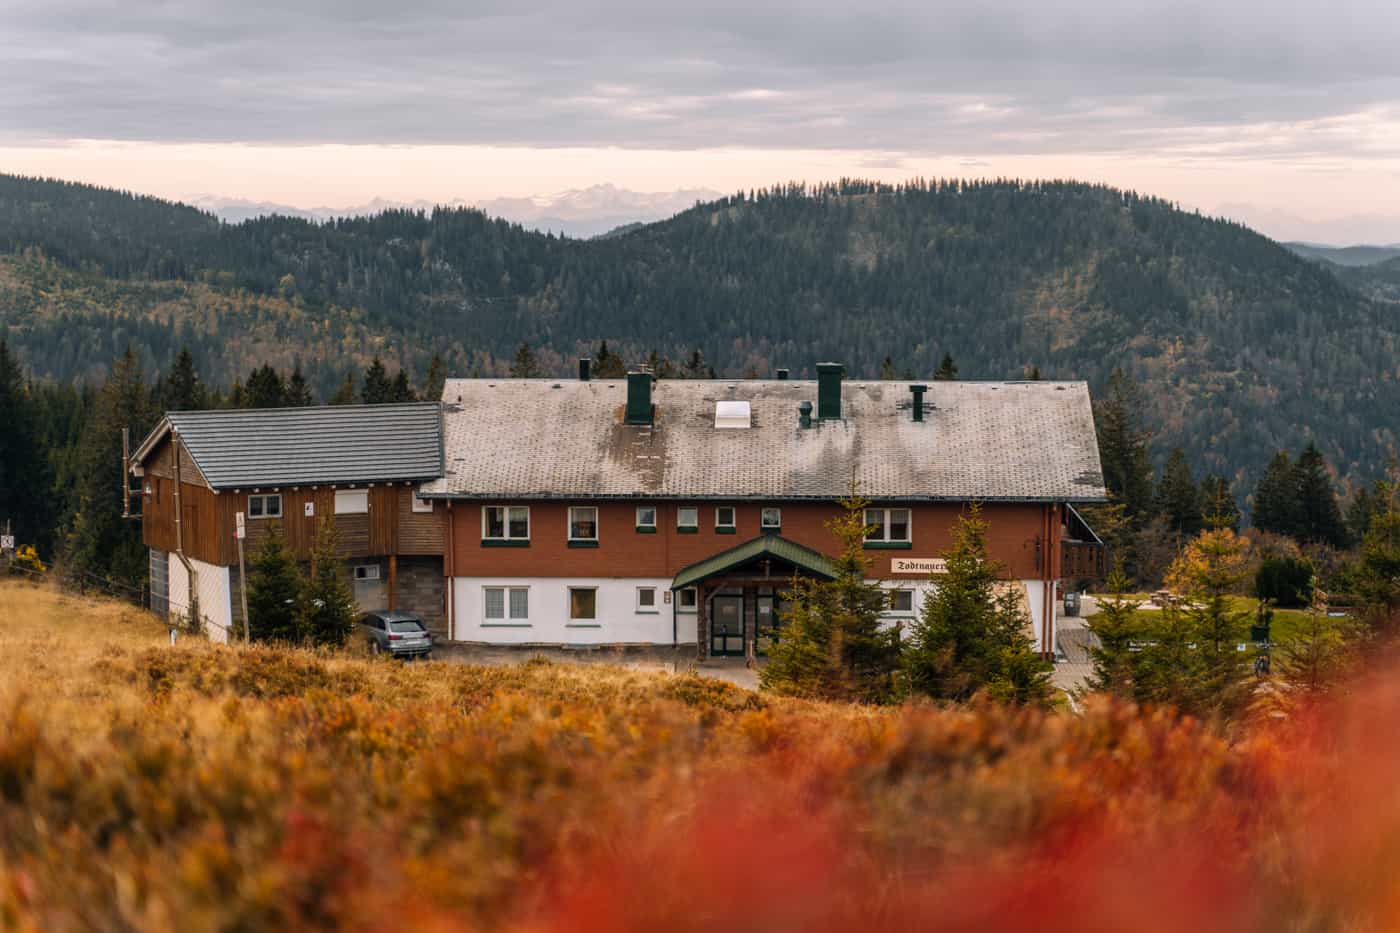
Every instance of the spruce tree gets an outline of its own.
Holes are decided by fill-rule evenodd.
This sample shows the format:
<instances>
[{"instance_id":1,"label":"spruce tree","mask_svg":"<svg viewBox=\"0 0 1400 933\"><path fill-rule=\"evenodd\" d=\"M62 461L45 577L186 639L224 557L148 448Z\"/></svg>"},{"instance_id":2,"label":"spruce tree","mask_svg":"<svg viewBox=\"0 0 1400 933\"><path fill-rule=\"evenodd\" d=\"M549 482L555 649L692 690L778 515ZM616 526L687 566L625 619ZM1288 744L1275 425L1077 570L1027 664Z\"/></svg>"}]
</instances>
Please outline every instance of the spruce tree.
<instances>
[{"instance_id":1,"label":"spruce tree","mask_svg":"<svg viewBox=\"0 0 1400 933\"><path fill-rule=\"evenodd\" d=\"M1088 681L1090 689L1110 693L1123 698L1134 698L1134 642L1140 642L1143 637L1142 626L1137 617L1138 603L1123 596L1128 588L1128 580L1119 562L1106 582L1109 597L1099 599L1099 612L1085 621L1098 643L1090 651L1094 670Z\"/></svg>"},{"instance_id":2,"label":"spruce tree","mask_svg":"<svg viewBox=\"0 0 1400 933\"><path fill-rule=\"evenodd\" d=\"M244 405L248 408L263 409L284 407L286 403L286 391L284 382L280 374L267 363L251 372L244 389L245 396Z\"/></svg>"},{"instance_id":3,"label":"spruce tree","mask_svg":"<svg viewBox=\"0 0 1400 933\"><path fill-rule=\"evenodd\" d=\"M1251 693L1249 655L1238 650L1238 645L1247 641L1251 612L1236 608L1230 598L1240 592L1247 578L1246 543L1228 528L1205 531L1189 544L1167 573L1167 585L1187 598L1183 612L1195 645L1186 672L1188 680L1184 695L1178 699L1187 711L1203 717L1218 716L1229 718L1242 710Z\"/></svg>"},{"instance_id":4,"label":"spruce tree","mask_svg":"<svg viewBox=\"0 0 1400 933\"><path fill-rule=\"evenodd\" d=\"M134 351L129 346L114 367L99 395L82 438L77 477L77 509L64 546L65 564L80 583L106 585L132 597L140 593L148 572L148 553L142 543L140 522L122 518L120 465L122 461L122 428L130 428L131 436L139 439L150 429L153 417L150 393Z\"/></svg>"},{"instance_id":5,"label":"spruce tree","mask_svg":"<svg viewBox=\"0 0 1400 933\"><path fill-rule=\"evenodd\" d=\"M314 543L309 577L305 582L300 603L302 633L313 645L336 647L344 645L352 634L357 614L356 602L350 586L346 581L344 565L340 557L340 539L333 517L320 518Z\"/></svg>"},{"instance_id":6,"label":"spruce tree","mask_svg":"<svg viewBox=\"0 0 1400 933\"><path fill-rule=\"evenodd\" d=\"M538 378L541 373L535 353L528 343L522 342L517 348L509 370L509 376L513 378Z\"/></svg>"},{"instance_id":7,"label":"spruce tree","mask_svg":"<svg viewBox=\"0 0 1400 933\"><path fill-rule=\"evenodd\" d=\"M1291 636L1276 648L1274 674L1291 688L1291 695L1305 697L1316 696L1330 691L1339 681L1352 659L1356 634L1355 623L1347 616L1333 617L1328 615L1326 594L1319 588L1315 588L1304 620L1294 627Z\"/></svg>"},{"instance_id":8,"label":"spruce tree","mask_svg":"<svg viewBox=\"0 0 1400 933\"><path fill-rule=\"evenodd\" d=\"M1324 458L1314 443L1309 443L1300 456L1294 468L1294 479L1298 508L1298 523L1296 537L1303 542L1327 544L1338 548L1346 546L1346 529Z\"/></svg>"},{"instance_id":9,"label":"spruce tree","mask_svg":"<svg viewBox=\"0 0 1400 933\"><path fill-rule=\"evenodd\" d=\"M880 374L879 378L883 381L889 381L899 379L898 371L891 357L887 355L881 363Z\"/></svg>"},{"instance_id":10,"label":"spruce tree","mask_svg":"<svg viewBox=\"0 0 1400 933\"><path fill-rule=\"evenodd\" d=\"M400 369L391 384L389 395L389 402L400 403L417 401L417 397L411 386L406 369Z\"/></svg>"},{"instance_id":11,"label":"spruce tree","mask_svg":"<svg viewBox=\"0 0 1400 933\"><path fill-rule=\"evenodd\" d=\"M624 378L628 369L621 357L610 350L606 341L602 341L595 355L592 370L593 377L604 379ZM531 357L531 365L533 365L533 357ZM529 349L523 344L522 348Z\"/></svg>"},{"instance_id":12,"label":"spruce tree","mask_svg":"<svg viewBox=\"0 0 1400 933\"><path fill-rule=\"evenodd\" d=\"M297 643L303 639L301 603L303 585L295 558L287 546L279 522L272 522L249 560L248 599L249 630L252 640Z\"/></svg>"},{"instance_id":13,"label":"spruce tree","mask_svg":"<svg viewBox=\"0 0 1400 933\"><path fill-rule=\"evenodd\" d=\"M1361 547L1354 576L1355 597L1360 604L1360 617L1374 633L1388 637L1400 634L1400 502L1396 502L1400 489L1392 479L1383 486L1381 506L1373 516Z\"/></svg>"},{"instance_id":14,"label":"spruce tree","mask_svg":"<svg viewBox=\"0 0 1400 933\"><path fill-rule=\"evenodd\" d=\"M1252 524L1260 530L1291 537L1298 535L1301 525L1301 509L1293 464L1287 451L1279 451L1274 455L1256 487L1253 499Z\"/></svg>"},{"instance_id":15,"label":"spruce tree","mask_svg":"<svg viewBox=\"0 0 1400 933\"><path fill-rule=\"evenodd\" d=\"M958 378L958 367L950 353L945 352L939 366L935 372L933 378L937 381L956 381Z\"/></svg>"},{"instance_id":16,"label":"spruce tree","mask_svg":"<svg viewBox=\"0 0 1400 933\"><path fill-rule=\"evenodd\" d=\"M831 581L795 578L791 592L784 594L791 607L783 614L780 638L770 650L768 664L759 675L764 690L791 696L881 704L895 698L900 649L897 630L885 624L881 616L888 606L888 596L882 588L867 581L871 560L865 556L864 543L868 529L864 522L865 501L853 496L841 502L845 513L827 523L828 530L841 541L841 553L835 563L836 577Z\"/></svg>"},{"instance_id":17,"label":"spruce tree","mask_svg":"<svg viewBox=\"0 0 1400 933\"><path fill-rule=\"evenodd\" d=\"M920 618L915 622L905 654L905 672L910 691L935 699L963 701L980 692L1012 702L1046 704L1052 694L1050 675L1053 666L1036 653L1028 619L1012 586L1003 586L1004 567L990 559L987 549L987 525L975 504L968 514L959 516L952 546L946 555L945 572L936 579L937 589L924 602Z\"/></svg>"},{"instance_id":18,"label":"spruce tree","mask_svg":"<svg viewBox=\"0 0 1400 933\"><path fill-rule=\"evenodd\" d=\"M165 411L188 411L201 410L207 407L207 391L197 372L189 349L185 347L180 352L169 374L164 383L161 406Z\"/></svg>"},{"instance_id":19,"label":"spruce tree","mask_svg":"<svg viewBox=\"0 0 1400 933\"><path fill-rule=\"evenodd\" d=\"M435 353L430 364L428 372L422 391L422 399L429 401L441 401L447 376L446 365L440 354Z\"/></svg>"},{"instance_id":20,"label":"spruce tree","mask_svg":"<svg viewBox=\"0 0 1400 933\"><path fill-rule=\"evenodd\" d=\"M1201 496L1183 449L1177 446L1171 452L1164 467L1156 496L1157 509L1166 517L1172 530L1187 536L1194 536L1204 526Z\"/></svg>"},{"instance_id":21,"label":"spruce tree","mask_svg":"<svg viewBox=\"0 0 1400 933\"><path fill-rule=\"evenodd\" d=\"M703 354L699 349L694 349L682 368L681 378L690 379L698 379L713 378L714 372L707 364Z\"/></svg>"},{"instance_id":22,"label":"spruce tree","mask_svg":"<svg viewBox=\"0 0 1400 933\"><path fill-rule=\"evenodd\" d=\"M1239 507L1227 481L1222 475L1211 473L1204 478L1200 487L1201 513L1205 527L1217 528L1222 527L1238 530L1241 514Z\"/></svg>"},{"instance_id":23,"label":"spruce tree","mask_svg":"<svg viewBox=\"0 0 1400 933\"><path fill-rule=\"evenodd\" d=\"M336 406L353 405L356 401L355 379L353 373L347 373L343 381L329 400L329 405Z\"/></svg>"},{"instance_id":24,"label":"spruce tree","mask_svg":"<svg viewBox=\"0 0 1400 933\"><path fill-rule=\"evenodd\" d=\"M302 372L299 360L294 366L293 371L286 384L285 397L285 404L290 407L307 407L312 405L313 401L311 391Z\"/></svg>"},{"instance_id":25,"label":"spruce tree","mask_svg":"<svg viewBox=\"0 0 1400 933\"><path fill-rule=\"evenodd\" d=\"M1148 448L1150 436L1142 426L1141 396L1137 386L1120 370L1115 370L1110 378L1106 393L1093 405L1105 485L1112 496L1123 504L1126 518L1136 526L1145 522L1152 513L1152 474Z\"/></svg>"},{"instance_id":26,"label":"spruce tree","mask_svg":"<svg viewBox=\"0 0 1400 933\"><path fill-rule=\"evenodd\" d=\"M17 360L11 354L6 340L0 337L0 426L0 507L0 531L8 518L19 542L33 544L45 533L49 521L50 469L40 449L39 412L22 376Z\"/></svg>"},{"instance_id":27,"label":"spruce tree","mask_svg":"<svg viewBox=\"0 0 1400 933\"><path fill-rule=\"evenodd\" d=\"M385 368L379 356L377 354L365 372L361 394L361 399L364 404L374 405L386 403L391 400L392 387Z\"/></svg>"}]
</instances>

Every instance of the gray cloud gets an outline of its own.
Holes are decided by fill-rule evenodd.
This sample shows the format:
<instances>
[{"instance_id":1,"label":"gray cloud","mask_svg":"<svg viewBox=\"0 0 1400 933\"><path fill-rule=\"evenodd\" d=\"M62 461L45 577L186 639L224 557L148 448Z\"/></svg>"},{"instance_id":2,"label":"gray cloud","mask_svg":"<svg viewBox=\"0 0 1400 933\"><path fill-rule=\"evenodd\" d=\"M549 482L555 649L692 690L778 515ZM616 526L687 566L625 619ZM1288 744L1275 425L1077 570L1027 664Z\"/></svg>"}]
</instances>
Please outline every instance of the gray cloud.
<instances>
[{"instance_id":1,"label":"gray cloud","mask_svg":"<svg viewBox=\"0 0 1400 933\"><path fill-rule=\"evenodd\" d=\"M969 0L950 3L721 2L681 7L639 0L528 0L463 4L441 0L279 2L195 0L26 0L1 6L0 142L95 138L184 141L467 143L550 146L845 148L954 154L1153 150L1219 157L1397 157L1396 141L1369 139L1366 120L1334 125L1340 116L1372 112L1377 120L1400 121L1400 7L1391 0L1337 0L1324 6L1287 0Z\"/></svg>"}]
</instances>

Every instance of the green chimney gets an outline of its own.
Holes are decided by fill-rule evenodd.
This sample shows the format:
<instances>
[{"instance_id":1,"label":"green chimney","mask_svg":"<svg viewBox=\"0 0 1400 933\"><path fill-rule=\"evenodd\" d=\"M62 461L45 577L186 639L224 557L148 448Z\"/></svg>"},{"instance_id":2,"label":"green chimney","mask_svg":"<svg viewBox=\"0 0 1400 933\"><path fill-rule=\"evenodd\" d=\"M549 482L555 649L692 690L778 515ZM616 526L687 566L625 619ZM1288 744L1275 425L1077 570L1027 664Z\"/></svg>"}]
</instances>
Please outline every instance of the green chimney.
<instances>
[{"instance_id":1,"label":"green chimney","mask_svg":"<svg viewBox=\"0 0 1400 933\"><path fill-rule=\"evenodd\" d=\"M842 418L841 405L841 386L844 373L844 364L827 362L817 364L818 382L818 420L838 420Z\"/></svg>"},{"instance_id":2,"label":"green chimney","mask_svg":"<svg viewBox=\"0 0 1400 933\"><path fill-rule=\"evenodd\" d=\"M652 374L644 372L628 372L627 377L627 399L624 419L626 424L649 425L653 420L653 407L651 398L652 382Z\"/></svg>"}]
</instances>

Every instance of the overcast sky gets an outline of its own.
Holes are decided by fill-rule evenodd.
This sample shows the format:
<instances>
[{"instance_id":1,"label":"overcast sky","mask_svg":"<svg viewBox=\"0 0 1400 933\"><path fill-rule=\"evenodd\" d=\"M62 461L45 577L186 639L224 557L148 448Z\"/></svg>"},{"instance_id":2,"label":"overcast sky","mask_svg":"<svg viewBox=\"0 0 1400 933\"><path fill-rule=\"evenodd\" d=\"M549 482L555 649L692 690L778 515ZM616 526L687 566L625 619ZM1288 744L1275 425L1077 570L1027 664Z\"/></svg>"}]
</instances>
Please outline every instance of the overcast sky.
<instances>
[{"instance_id":1,"label":"overcast sky","mask_svg":"<svg viewBox=\"0 0 1400 933\"><path fill-rule=\"evenodd\" d=\"M362 203L373 197L443 199L521 195L604 182L635 189L731 188L849 173L897 179L915 173L1074 176L1143 188L1205 209L1254 214L1260 226L1304 223L1326 233L1313 238L1400 239L1400 4L1392 0L1333 0L1304 4L1282 0L969 0L965 2L730 2L691 4L559 0L464 3L445 0L241 0L0 0L0 170L55 174L180 196L204 193L313 205Z\"/></svg>"}]
</instances>

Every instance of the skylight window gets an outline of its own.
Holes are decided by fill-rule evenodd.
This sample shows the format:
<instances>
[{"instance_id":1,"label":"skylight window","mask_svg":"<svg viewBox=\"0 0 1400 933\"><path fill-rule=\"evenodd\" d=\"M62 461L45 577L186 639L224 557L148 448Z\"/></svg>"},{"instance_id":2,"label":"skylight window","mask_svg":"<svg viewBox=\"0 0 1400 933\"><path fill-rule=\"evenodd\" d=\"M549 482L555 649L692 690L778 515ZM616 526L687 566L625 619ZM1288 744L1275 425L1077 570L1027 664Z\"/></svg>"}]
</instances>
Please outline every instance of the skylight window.
<instances>
[{"instance_id":1,"label":"skylight window","mask_svg":"<svg viewBox=\"0 0 1400 933\"><path fill-rule=\"evenodd\" d=\"M751 410L749 401L720 401L716 403L715 416L715 428L720 429L747 429L751 427Z\"/></svg>"}]
</instances>

